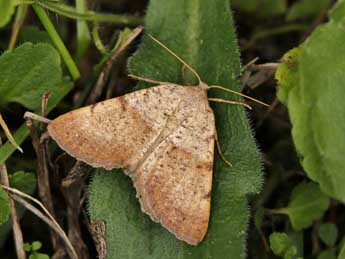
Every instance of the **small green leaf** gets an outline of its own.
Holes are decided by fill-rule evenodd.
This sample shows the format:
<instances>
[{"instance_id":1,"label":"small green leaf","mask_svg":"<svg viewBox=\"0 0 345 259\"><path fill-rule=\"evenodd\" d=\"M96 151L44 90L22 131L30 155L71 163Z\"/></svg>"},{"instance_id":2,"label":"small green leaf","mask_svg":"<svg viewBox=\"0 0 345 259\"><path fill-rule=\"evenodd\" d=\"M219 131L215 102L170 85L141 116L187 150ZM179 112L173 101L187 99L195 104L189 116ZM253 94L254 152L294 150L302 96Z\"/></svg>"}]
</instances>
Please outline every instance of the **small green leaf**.
<instances>
[{"instance_id":1,"label":"small green leaf","mask_svg":"<svg viewBox=\"0 0 345 259\"><path fill-rule=\"evenodd\" d=\"M325 10L330 3L330 0L301 0L294 2L294 3L290 8L287 14L287 20L290 21L302 18L304 18L312 16L316 16L323 10Z\"/></svg>"},{"instance_id":2,"label":"small green leaf","mask_svg":"<svg viewBox=\"0 0 345 259\"><path fill-rule=\"evenodd\" d=\"M318 185L312 182L307 183L303 182L294 188L291 195L289 204L287 208L282 209L278 209L277 212L286 213L289 217L294 230L298 231L304 228L306 228L312 225L313 221L322 217L322 216L327 209L329 205L330 200L320 189Z\"/></svg>"},{"instance_id":3,"label":"small green leaf","mask_svg":"<svg viewBox=\"0 0 345 259\"><path fill-rule=\"evenodd\" d=\"M9 178L10 186L17 189L21 190L22 192L29 193L29 194L33 193L36 187L36 178L35 174L30 172L19 171L9 175Z\"/></svg>"},{"instance_id":4,"label":"small green leaf","mask_svg":"<svg viewBox=\"0 0 345 259\"><path fill-rule=\"evenodd\" d=\"M30 243L24 243L23 246L24 251L29 252L31 251L32 247Z\"/></svg>"},{"instance_id":5,"label":"small green leaf","mask_svg":"<svg viewBox=\"0 0 345 259\"><path fill-rule=\"evenodd\" d=\"M275 255L280 256L284 256L284 255L288 250L288 249L292 247L292 242L289 237L286 233L278 232L274 232L269 236L269 240L271 249Z\"/></svg>"},{"instance_id":6,"label":"small green leaf","mask_svg":"<svg viewBox=\"0 0 345 259\"><path fill-rule=\"evenodd\" d=\"M0 56L0 107L4 107L8 103L13 102L17 102L29 109L33 109L34 110L40 107L42 96L45 92L50 91L52 95L57 95L59 92L59 88L55 87L62 82L62 73L60 65L60 57L58 53L51 45L43 43L34 44L26 43L12 51L7 51Z\"/></svg>"},{"instance_id":7,"label":"small green leaf","mask_svg":"<svg viewBox=\"0 0 345 259\"><path fill-rule=\"evenodd\" d=\"M297 253L297 248L294 246L292 246L288 248L285 253L283 258L286 259L293 259L294 257Z\"/></svg>"},{"instance_id":8,"label":"small green leaf","mask_svg":"<svg viewBox=\"0 0 345 259\"><path fill-rule=\"evenodd\" d=\"M282 64L278 68L276 75L279 85L278 98L287 105L292 125L292 135L296 149L300 155L302 166L310 178L319 183L322 190L329 195L340 200L345 200L345 189L343 185L345 181L345 175L340 168L345 168L345 161L342 150L345 145L345 106L343 98L345 91L344 85L345 77L344 69L345 51L345 33L342 25L332 20L326 24L319 26L303 44L284 55Z\"/></svg>"},{"instance_id":9,"label":"small green leaf","mask_svg":"<svg viewBox=\"0 0 345 259\"><path fill-rule=\"evenodd\" d=\"M29 256L29 259L48 259L50 258L47 254L39 253L36 252L32 254Z\"/></svg>"},{"instance_id":10,"label":"small green leaf","mask_svg":"<svg viewBox=\"0 0 345 259\"><path fill-rule=\"evenodd\" d=\"M42 243L39 241L35 241L33 242L32 243L32 251L37 251L42 247Z\"/></svg>"},{"instance_id":11,"label":"small green leaf","mask_svg":"<svg viewBox=\"0 0 345 259\"><path fill-rule=\"evenodd\" d=\"M331 247L335 245L338 235L338 230L335 224L329 223L324 223L326 224L322 224L319 229L319 236L320 238L327 246Z\"/></svg>"},{"instance_id":12,"label":"small green leaf","mask_svg":"<svg viewBox=\"0 0 345 259\"><path fill-rule=\"evenodd\" d=\"M318 255L317 259L335 259L338 257L336 257L334 249L328 249L323 251ZM344 259L340 257L339 257L337 258L340 259Z\"/></svg>"},{"instance_id":13,"label":"small green leaf","mask_svg":"<svg viewBox=\"0 0 345 259\"><path fill-rule=\"evenodd\" d=\"M10 20L15 10L15 1L13 0L1 0L0 3L0 8L1 12L0 19L0 28L5 26Z\"/></svg>"},{"instance_id":14,"label":"small green leaf","mask_svg":"<svg viewBox=\"0 0 345 259\"><path fill-rule=\"evenodd\" d=\"M8 221L9 216L10 212L9 201L7 192L0 186L0 225L1 225Z\"/></svg>"}]
</instances>

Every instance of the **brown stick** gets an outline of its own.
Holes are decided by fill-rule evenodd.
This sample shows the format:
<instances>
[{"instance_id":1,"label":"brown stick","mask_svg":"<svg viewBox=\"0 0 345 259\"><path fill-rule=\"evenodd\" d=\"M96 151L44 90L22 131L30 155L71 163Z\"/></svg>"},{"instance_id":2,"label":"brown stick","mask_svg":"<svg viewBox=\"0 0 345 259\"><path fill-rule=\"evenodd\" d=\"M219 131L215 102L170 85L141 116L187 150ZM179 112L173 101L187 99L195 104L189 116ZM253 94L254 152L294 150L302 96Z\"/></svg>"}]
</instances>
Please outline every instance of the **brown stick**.
<instances>
[{"instance_id":1,"label":"brown stick","mask_svg":"<svg viewBox=\"0 0 345 259\"><path fill-rule=\"evenodd\" d=\"M11 215L12 227L15 244L16 250L16 252L18 259L26 259L26 255L24 250L23 247L23 237L16 209L15 204L12 198L10 196L9 199L9 203ZM1 165L0 166L0 182L5 186L9 187L9 182L7 168L5 164L5 163ZM0 145L2 145L2 141L0 137Z\"/></svg>"},{"instance_id":2,"label":"brown stick","mask_svg":"<svg viewBox=\"0 0 345 259\"><path fill-rule=\"evenodd\" d=\"M91 171L92 167L78 160L73 167L69 172L67 176L62 183L61 190L65 198L67 206L68 235L69 239L73 245L79 257L87 259L89 258L89 254L88 249L83 240L80 227L80 222L79 220L81 203L80 201L82 192L84 188L85 184L85 180L87 175Z\"/></svg>"},{"instance_id":3,"label":"brown stick","mask_svg":"<svg viewBox=\"0 0 345 259\"><path fill-rule=\"evenodd\" d=\"M49 177L49 170L48 170L46 154L45 143L40 141L40 136L39 131L33 124L32 119L27 119L26 123L31 132L32 144L36 153L37 159L37 181L39 197L44 205L54 218L57 218L55 212L53 204L53 200L51 192ZM57 254L64 254L60 252L65 250L63 245L59 239L55 232L51 231L51 241L54 249Z\"/></svg>"},{"instance_id":4,"label":"brown stick","mask_svg":"<svg viewBox=\"0 0 345 259\"><path fill-rule=\"evenodd\" d=\"M95 86L93 90L90 94L86 102L88 104L92 104L96 102L101 95L104 88L105 84L109 77L113 63L118 57L133 41L143 30L143 26L138 26L140 27L135 28L125 41L121 43L120 47L113 53L111 57L106 63L104 66L103 70L100 74L98 78Z\"/></svg>"}]
</instances>

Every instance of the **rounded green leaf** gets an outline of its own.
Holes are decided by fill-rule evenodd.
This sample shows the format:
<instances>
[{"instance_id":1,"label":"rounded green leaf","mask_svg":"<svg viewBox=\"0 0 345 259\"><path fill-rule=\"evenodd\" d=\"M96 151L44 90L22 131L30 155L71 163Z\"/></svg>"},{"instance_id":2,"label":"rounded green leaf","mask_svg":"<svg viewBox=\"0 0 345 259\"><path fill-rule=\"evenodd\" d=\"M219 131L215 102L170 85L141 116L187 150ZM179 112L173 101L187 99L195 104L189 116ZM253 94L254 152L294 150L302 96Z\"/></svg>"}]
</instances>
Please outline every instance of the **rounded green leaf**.
<instances>
[{"instance_id":1,"label":"rounded green leaf","mask_svg":"<svg viewBox=\"0 0 345 259\"><path fill-rule=\"evenodd\" d=\"M34 44L26 43L11 51L7 51L0 56L0 107L4 107L7 103L16 102L21 104L27 108L34 110L40 108L43 94L50 91L52 96L58 95L60 91L60 88L56 86L62 82L62 71L60 65L60 58L59 54L50 44L42 43Z\"/></svg>"},{"instance_id":2,"label":"rounded green leaf","mask_svg":"<svg viewBox=\"0 0 345 259\"><path fill-rule=\"evenodd\" d=\"M12 16L14 13L15 9L15 5L14 0L1 0L0 3L0 8L1 12L0 19L0 28L5 26L10 20Z\"/></svg>"},{"instance_id":3,"label":"rounded green leaf","mask_svg":"<svg viewBox=\"0 0 345 259\"><path fill-rule=\"evenodd\" d=\"M30 255L29 258L30 259L47 259L51 258L46 254L38 253L34 253Z\"/></svg>"},{"instance_id":4,"label":"rounded green leaf","mask_svg":"<svg viewBox=\"0 0 345 259\"><path fill-rule=\"evenodd\" d=\"M290 198L290 201L287 208L285 209L289 217L293 227L297 231L306 228L312 225L313 221L322 217L322 216L327 209L329 205L330 200L320 189L318 185L312 182L306 183L303 182L295 187Z\"/></svg>"},{"instance_id":5,"label":"rounded green leaf","mask_svg":"<svg viewBox=\"0 0 345 259\"><path fill-rule=\"evenodd\" d=\"M330 196L340 200L345 200L345 189L342 185L345 181L345 175L343 171L345 167L345 160L342 155L345 144L345 104L344 100L345 92L344 84L345 80L344 68L345 64L345 33L342 25L330 20L327 24L318 27L304 44L284 55L283 62L279 67L276 76L279 83L278 98L287 105L292 125L292 134L295 146L300 156L302 165L309 177L320 184L321 189Z\"/></svg>"},{"instance_id":6,"label":"rounded green leaf","mask_svg":"<svg viewBox=\"0 0 345 259\"><path fill-rule=\"evenodd\" d=\"M24 243L23 246L24 251L29 252L31 251L31 244L29 243Z\"/></svg>"},{"instance_id":7,"label":"rounded green leaf","mask_svg":"<svg viewBox=\"0 0 345 259\"><path fill-rule=\"evenodd\" d=\"M39 241L36 241L32 242L32 250L35 251L39 250L42 246L42 243Z\"/></svg>"},{"instance_id":8,"label":"rounded green leaf","mask_svg":"<svg viewBox=\"0 0 345 259\"><path fill-rule=\"evenodd\" d=\"M289 237L286 233L278 232L273 232L269 237L269 239L270 247L274 254L278 256L283 256L290 247L292 247L292 242Z\"/></svg>"},{"instance_id":9,"label":"rounded green leaf","mask_svg":"<svg viewBox=\"0 0 345 259\"><path fill-rule=\"evenodd\" d=\"M322 224L319 229L319 236L320 238L327 246L331 247L335 245L338 235L338 230L335 224L329 223L324 223L326 224Z\"/></svg>"}]
</instances>

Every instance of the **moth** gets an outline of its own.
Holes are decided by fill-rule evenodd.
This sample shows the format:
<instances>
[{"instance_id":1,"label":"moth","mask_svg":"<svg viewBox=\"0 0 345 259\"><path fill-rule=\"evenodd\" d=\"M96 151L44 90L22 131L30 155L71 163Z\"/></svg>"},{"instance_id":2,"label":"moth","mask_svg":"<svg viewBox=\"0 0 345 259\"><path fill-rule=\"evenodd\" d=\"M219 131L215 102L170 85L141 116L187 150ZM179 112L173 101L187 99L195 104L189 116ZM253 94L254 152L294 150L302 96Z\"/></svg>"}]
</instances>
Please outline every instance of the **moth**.
<instances>
[{"instance_id":1,"label":"moth","mask_svg":"<svg viewBox=\"0 0 345 259\"><path fill-rule=\"evenodd\" d=\"M100 167L110 170L116 168L123 168L126 174L130 176L135 187L142 211L149 215L152 220L159 223L178 238L192 245L196 245L203 240L207 231L210 216L213 164L216 135L215 120L213 112L209 105L209 101L215 101L248 106L243 103L219 99L211 99L207 97L207 90L214 88L233 91L219 86L209 86L202 81L194 69L159 41L152 37L155 41L177 58L190 70L195 74L199 81L199 86L184 86L171 83L159 82L138 77L132 75L133 78L158 84L157 86L133 92L116 98L110 99L63 114L49 123L48 130L50 135L62 149L77 159L95 167Z\"/></svg>"}]
</instances>

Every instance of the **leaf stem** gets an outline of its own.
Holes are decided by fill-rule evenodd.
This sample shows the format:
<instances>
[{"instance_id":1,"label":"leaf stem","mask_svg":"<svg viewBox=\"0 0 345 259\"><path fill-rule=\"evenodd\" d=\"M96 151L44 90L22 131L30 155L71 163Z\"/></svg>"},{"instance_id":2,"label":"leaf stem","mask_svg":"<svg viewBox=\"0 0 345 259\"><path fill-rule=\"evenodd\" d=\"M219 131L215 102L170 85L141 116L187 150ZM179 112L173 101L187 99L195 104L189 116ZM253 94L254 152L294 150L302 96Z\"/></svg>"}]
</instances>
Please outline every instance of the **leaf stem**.
<instances>
[{"instance_id":1,"label":"leaf stem","mask_svg":"<svg viewBox=\"0 0 345 259\"><path fill-rule=\"evenodd\" d=\"M277 209L268 209L267 211L271 213L272 214L281 214L288 215L289 213L288 208L279 208Z\"/></svg>"},{"instance_id":2,"label":"leaf stem","mask_svg":"<svg viewBox=\"0 0 345 259\"><path fill-rule=\"evenodd\" d=\"M15 46L19 32L23 24L27 13L28 7L28 5L20 5L22 6L18 6L16 14L15 21L12 27L12 32L11 37L8 48L10 50L12 50Z\"/></svg>"},{"instance_id":3,"label":"leaf stem","mask_svg":"<svg viewBox=\"0 0 345 259\"><path fill-rule=\"evenodd\" d=\"M66 17L74 19L90 21L95 22L106 22L120 24L131 25L135 26L143 23L143 19L141 17L121 15L101 13L93 12L95 11L85 10L85 12L81 12L77 11L74 7L64 4L60 2L47 1L43 0L34 0L32 1L20 0L19 3L33 3Z\"/></svg>"},{"instance_id":4,"label":"leaf stem","mask_svg":"<svg viewBox=\"0 0 345 259\"><path fill-rule=\"evenodd\" d=\"M72 77L74 81L78 79L80 77L80 73L76 65L66 47L57 32L54 26L43 8L35 4L32 5L32 6L35 12L39 18L42 24L48 33L51 38L51 39L56 47L60 53Z\"/></svg>"}]
</instances>

